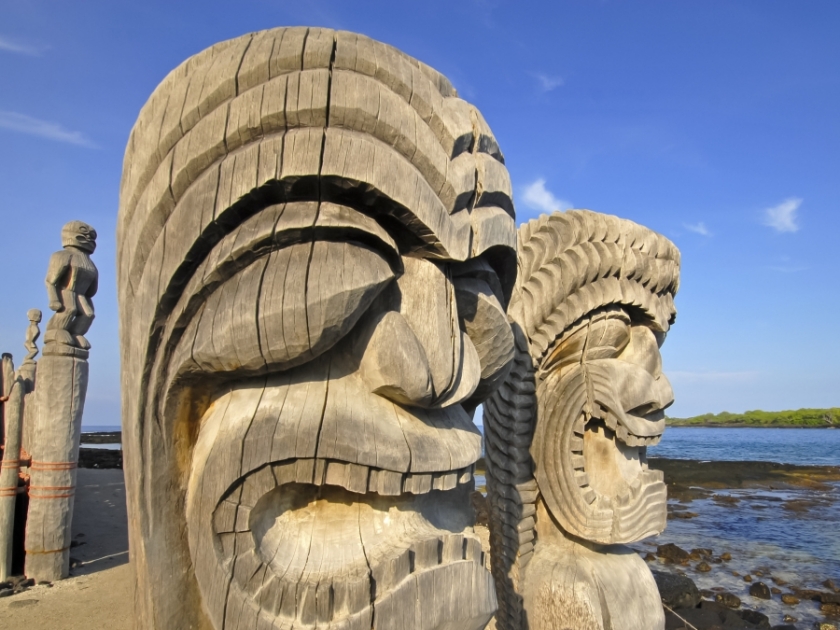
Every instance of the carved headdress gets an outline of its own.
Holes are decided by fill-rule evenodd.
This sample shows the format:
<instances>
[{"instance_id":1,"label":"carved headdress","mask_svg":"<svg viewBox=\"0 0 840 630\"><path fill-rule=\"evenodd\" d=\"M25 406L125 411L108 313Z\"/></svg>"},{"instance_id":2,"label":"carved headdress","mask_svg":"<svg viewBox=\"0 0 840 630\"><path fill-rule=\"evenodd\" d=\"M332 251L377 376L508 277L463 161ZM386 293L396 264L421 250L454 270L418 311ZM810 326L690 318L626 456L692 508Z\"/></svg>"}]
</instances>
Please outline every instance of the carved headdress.
<instances>
[{"instance_id":1,"label":"carved headdress","mask_svg":"<svg viewBox=\"0 0 840 630\"><path fill-rule=\"evenodd\" d=\"M519 229L517 280L508 312L514 328L516 353L512 370L500 389L485 402L485 416L493 569L500 605L496 620L500 629L522 628L520 582L533 550L537 495L564 530L571 535L600 544L627 542L661 531L664 526L665 488L657 472L643 469L628 486L615 490L615 496L599 487L592 488L586 469L583 440L585 424L595 421L617 437L616 448L638 447L657 442L665 421L645 415L653 403L648 392L664 388L659 397L669 402L670 386L642 371L642 388L626 371L651 355L674 321L680 262L678 249L666 238L630 221L583 210L575 210L534 219ZM617 400L616 390L639 401ZM623 352L626 362L609 362Z\"/></svg>"}]
</instances>

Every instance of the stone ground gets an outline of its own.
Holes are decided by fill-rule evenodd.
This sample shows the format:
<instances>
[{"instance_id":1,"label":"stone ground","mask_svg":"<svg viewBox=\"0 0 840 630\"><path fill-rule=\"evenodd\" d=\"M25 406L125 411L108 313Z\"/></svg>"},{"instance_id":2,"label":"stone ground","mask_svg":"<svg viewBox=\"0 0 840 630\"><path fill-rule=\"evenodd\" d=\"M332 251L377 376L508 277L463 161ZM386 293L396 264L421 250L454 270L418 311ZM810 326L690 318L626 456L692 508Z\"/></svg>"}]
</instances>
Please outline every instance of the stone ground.
<instances>
[{"instance_id":1,"label":"stone ground","mask_svg":"<svg viewBox=\"0 0 840 630\"><path fill-rule=\"evenodd\" d=\"M72 577L49 586L37 585L23 592L0 599L0 628L17 628L31 630L89 630L93 628L106 628L110 630L128 630L132 628L132 585L128 564L128 546L125 489L122 470L79 469L76 502L74 510L72 559L81 561L82 565L71 570Z\"/></svg>"}]
</instances>

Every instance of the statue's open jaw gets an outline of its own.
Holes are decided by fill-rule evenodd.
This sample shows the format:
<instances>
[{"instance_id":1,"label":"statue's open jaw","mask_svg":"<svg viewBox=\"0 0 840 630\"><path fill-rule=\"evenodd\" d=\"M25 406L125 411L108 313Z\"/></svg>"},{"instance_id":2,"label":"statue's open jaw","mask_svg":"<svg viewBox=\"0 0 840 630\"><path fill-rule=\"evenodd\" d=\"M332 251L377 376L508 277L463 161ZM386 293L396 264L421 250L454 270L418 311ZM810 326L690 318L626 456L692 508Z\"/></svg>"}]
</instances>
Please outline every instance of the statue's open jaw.
<instances>
[{"instance_id":1,"label":"statue's open jaw","mask_svg":"<svg viewBox=\"0 0 840 630\"><path fill-rule=\"evenodd\" d=\"M592 419L585 424L581 441L574 443L582 448L580 452L571 452L575 473L575 480L588 503L598 502L603 507L622 505L629 503L636 499L645 487L662 481L661 473L648 469L646 454L647 446L658 444L662 434L644 437L631 434L625 425L614 414L606 413L604 419Z\"/></svg>"},{"instance_id":2,"label":"statue's open jaw","mask_svg":"<svg viewBox=\"0 0 840 630\"><path fill-rule=\"evenodd\" d=\"M480 542L470 530L472 516L468 508L472 476L470 470L421 476L402 475L391 471L368 469L368 489L384 481L378 491L352 491L342 487L346 478L362 479L363 468L334 461L327 462L298 460L267 465L245 478L216 509L213 516L217 549L222 564L235 563L234 580L239 590L260 602L261 613L309 626L369 614L373 607L388 606L398 590L410 588L427 573L446 569L469 577L485 564ZM296 477L306 478L316 473L316 483L294 483ZM402 478L402 489L410 487L418 492L398 492L397 478ZM239 503L233 510L233 498L238 497ZM434 486L449 488L435 491Z\"/></svg>"},{"instance_id":3,"label":"statue's open jaw","mask_svg":"<svg viewBox=\"0 0 840 630\"><path fill-rule=\"evenodd\" d=\"M426 580L454 580L486 585L478 589L487 601L463 619L479 618L496 605L479 540L472 532L473 515L469 500L474 462L480 454L480 436L460 404L440 409L407 408L368 392L355 374L333 374L324 383L321 403L302 406L313 411L314 417L284 415L276 402L304 395L310 398L319 389L315 366L299 381L279 376L269 379L265 388L241 386L220 397L205 415L198 453L209 453L203 465L194 468L194 494L189 502L190 526L209 521L210 529L191 531L192 537L212 539L215 551L210 574L231 575L230 592L243 601L258 601L259 613L302 628L375 614L381 619L390 617L387 611L406 598L405 589L419 588ZM303 425L320 427L312 435L315 457L289 457L288 433L304 441ZM355 451L330 451L337 434L345 432L358 436ZM238 425L248 425L245 440L224 439ZM227 487L214 494L212 478L230 478ZM344 405L334 409L332 396ZM211 581L202 585L202 589L213 589ZM196 564L207 564L203 558L195 557ZM235 408L243 413L225 413Z\"/></svg>"}]
</instances>

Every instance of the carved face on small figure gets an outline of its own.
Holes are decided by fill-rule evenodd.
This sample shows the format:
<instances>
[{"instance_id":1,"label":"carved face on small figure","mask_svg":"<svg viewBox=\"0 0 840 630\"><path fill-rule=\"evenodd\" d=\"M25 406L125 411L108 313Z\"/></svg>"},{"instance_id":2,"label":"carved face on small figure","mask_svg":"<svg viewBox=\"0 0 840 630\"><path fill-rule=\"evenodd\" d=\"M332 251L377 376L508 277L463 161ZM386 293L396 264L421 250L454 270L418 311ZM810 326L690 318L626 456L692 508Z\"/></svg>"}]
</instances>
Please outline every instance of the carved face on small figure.
<instances>
[{"instance_id":1,"label":"carved face on small figure","mask_svg":"<svg viewBox=\"0 0 840 630\"><path fill-rule=\"evenodd\" d=\"M647 468L646 447L658 443L665 428L664 410L673 403L673 390L663 372L659 347L666 336L642 318L634 322L626 310L616 306L603 309L584 318L566 332L547 355L541 370L540 433L559 449L548 456L545 449L540 451L538 473L546 502L564 530L573 535L602 544L634 542L663 530L666 516L665 489L660 472Z\"/></svg>"},{"instance_id":2,"label":"carved face on small figure","mask_svg":"<svg viewBox=\"0 0 840 630\"><path fill-rule=\"evenodd\" d=\"M89 225L81 221L71 221L63 226L61 234L62 242L62 247L72 247L91 254L95 251L97 234L95 229Z\"/></svg>"}]
</instances>

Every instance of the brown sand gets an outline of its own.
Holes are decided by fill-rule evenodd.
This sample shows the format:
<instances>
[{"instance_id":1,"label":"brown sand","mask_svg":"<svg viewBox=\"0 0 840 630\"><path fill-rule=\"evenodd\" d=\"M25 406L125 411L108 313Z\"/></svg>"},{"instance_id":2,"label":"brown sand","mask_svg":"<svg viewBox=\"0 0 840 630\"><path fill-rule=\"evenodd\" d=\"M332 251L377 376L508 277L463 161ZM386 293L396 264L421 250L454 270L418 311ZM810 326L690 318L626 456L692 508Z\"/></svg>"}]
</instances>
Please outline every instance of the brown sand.
<instances>
[{"instance_id":1,"label":"brown sand","mask_svg":"<svg viewBox=\"0 0 840 630\"><path fill-rule=\"evenodd\" d=\"M72 535L79 545L71 549L71 557L82 562L82 566L71 569L71 578L49 585L37 585L23 592L0 599L0 627L33 630L89 630L94 627L112 630L128 630L132 629L132 585L128 563L128 547L125 490L122 470L79 469Z\"/></svg>"}]
</instances>

